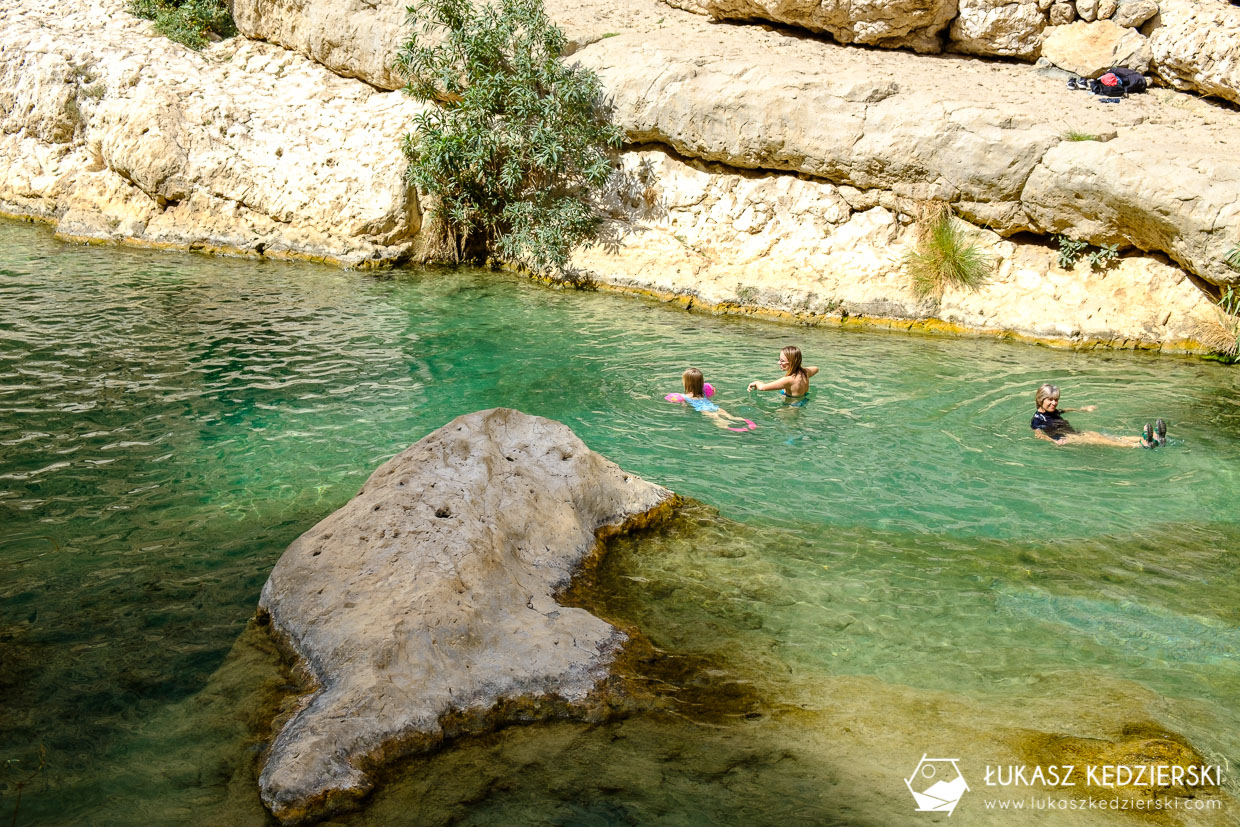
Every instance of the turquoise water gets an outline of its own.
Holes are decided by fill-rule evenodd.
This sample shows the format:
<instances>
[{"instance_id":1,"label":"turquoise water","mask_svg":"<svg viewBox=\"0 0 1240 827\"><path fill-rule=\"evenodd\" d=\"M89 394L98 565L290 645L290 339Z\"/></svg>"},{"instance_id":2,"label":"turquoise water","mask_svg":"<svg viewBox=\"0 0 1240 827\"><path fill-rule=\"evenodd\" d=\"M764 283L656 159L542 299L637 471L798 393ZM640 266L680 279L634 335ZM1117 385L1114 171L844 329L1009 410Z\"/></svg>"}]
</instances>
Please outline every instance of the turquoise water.
<instances>
[{"instance_id":1,"label":"turquoise water","mask_svg":"<svg viewBox=\"0 0 1240 827\"><path fill-rule=\"evenodd\" d=\"M238 794L222 772L180 773L170 789L136 783L119 793L116 768L159 765L169 750L227 749L230 736L176 733L175 720L209 684L246 623L270 568L291 539L348 500L378 463L459 414L502 404L565 422L589 445L627 469L707 504L652 539L618 546L603 604L667 650L720 658L724 671L755 686L772 755L789 724L771 709L813 710L837 723L863 713L854 680L900 706L871 722L870 735L913 725L917 703L965 703L990 729L1040 725L1048 731L1106 727L1080 710L1093 686L1109 688L1097 705L1152 719L1184 735L1214 760L1240 763L1240 509L1240 373L1184 358L1128 353L1076 353L993 342L809 329L697 315L619 296L547 289L498 273L437 271L370 275L300 265L61 245L40 227L0 223L0 699L0 818L23 786L18 823L106 822L108 808L175 818ZM516 781L480 801L476 789L421 820L496 820L566 823L694 822L704 800L729 800L718 785L693 780L658 802L639 773L631 784L593 793L586 811L558 810ZM1034 388L1048 379L1062 386L1064 406L1099 405L1096 413L1068 415L1078 427L1131 435L1155 415L1171 422L1171 447L1150 451L1087 446L1057 449L1028 435ZM778 347L795 341L821 370L803 409L743 390L750 379L776 379ZM689 364L703 369L724 409L758 423L750 434L723 432L697 413L662 401ZM814 782L806 760L791 776L763 762L760 776L809 823L859 823L830 802L793 793ZM643 721L649 743L707 739L699 730ZM836 770L822 755L866 753L842 734L813 754ZM358 823L401 808L379 795ZM759 802L750 821L789 816ZM539 728L502 738L536 739ZM598 762L620 760L600 745ZM1070 696L1074 712L1053 711Z\"/></svg>"}]
</instances>

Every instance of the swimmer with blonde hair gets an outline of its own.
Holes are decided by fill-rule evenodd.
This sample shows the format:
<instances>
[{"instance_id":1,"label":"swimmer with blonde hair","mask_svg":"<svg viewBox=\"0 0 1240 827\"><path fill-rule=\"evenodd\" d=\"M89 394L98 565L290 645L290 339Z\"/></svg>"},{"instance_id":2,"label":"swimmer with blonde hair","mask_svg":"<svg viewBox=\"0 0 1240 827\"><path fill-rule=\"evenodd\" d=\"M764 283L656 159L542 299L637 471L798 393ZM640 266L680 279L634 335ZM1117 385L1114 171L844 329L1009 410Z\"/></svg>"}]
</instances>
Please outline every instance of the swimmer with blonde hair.
<instances>
[{"instance_id":1,"label":"swimmer with blonde hair","mask_svg":"<svg viewBox=\"0 0 1240 827\"><path fill-rule=\"evenodd\" d=\"M1063 413L1076 411L1091 412L1096 410L1096 406L1090 405L1075 409L1059 408L1060 389L1053 384L1045 383L1035 393L1036 410L1031 422L1031 428L1036 437L1053 442L1058 445L1073 444L1091 444L1151 448L1166 444L1166 422L1160 418L1154 426L1147 422L1140 437L1126 436L1114 436L1091 431L1079 432L1063 417Z\"/></svg>"},{"instance_id":2,"label":"swimmer with blonde hair","mask_svg":"<svg viewBox=\"0 0 1240 827\"><path fill-rule=\"evenodd\" d=\"M797 346L786 346L780 352L778 363L785 376L768 383L757 381L749 383L748 390L769 391L780 390L789 401L803 400L809 392L809 379L819 372L818 366L802 366L802 354Z\"/></svg>"},{"instance_id":3,"label":"swimmer with blonde hair","mask_svg":"<svg viewBox=\"0 0 1240 827\"><path fill-rule=\"evenodd\" d=\"M712 419L718 427L739 432L753 430L757 427L752 421L732 415L706 397L704 377L700 370L690 367L682 375L684 394L668 394L666 400L685 404Z\"/></svg>"}]
</instances>

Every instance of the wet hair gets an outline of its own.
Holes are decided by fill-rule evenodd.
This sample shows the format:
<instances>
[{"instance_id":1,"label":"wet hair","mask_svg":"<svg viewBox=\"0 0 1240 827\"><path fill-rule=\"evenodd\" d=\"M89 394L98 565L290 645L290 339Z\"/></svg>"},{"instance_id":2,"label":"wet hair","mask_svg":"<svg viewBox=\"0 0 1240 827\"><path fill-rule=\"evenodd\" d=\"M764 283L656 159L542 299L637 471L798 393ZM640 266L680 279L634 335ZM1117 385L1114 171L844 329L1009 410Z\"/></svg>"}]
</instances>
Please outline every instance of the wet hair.
<instances>
[{"instance_id":1,"label":"wet hair","mask_svg":"<svg viewBox=\"0 0 1240 827\"><path fill-rule=\"evenodd\" d=\"M786 370L785 375L805 374L806 372L802 365L802 354L798 347L794 346L787 346L781 349L780 355L787 359L788 364Z\"/></svg>"},{"instance_id":2,"label":"wet hair","mask_svg":"<svg viewBox=\"0 0 1240 827\"><path fill-rule=\"evenodd\" d=\"M1049 383L1045 383L1038 388L1035 395L1036 407L1041 408L1044 401L1048 399L1058 399L1060 396L1060 389L1056 386Z\"/></svg>"},{"instance_id":3,"label":"wet hair","mask_svg":"<svg viewBox=\"0 0 1240 827\"><path fill-rule=\"evenodd\" d=\"M704 377L701 371L695 368L690 367L683 372L682 377L685 392L693 397L700 397L704 396Z\"/></svg>"}]
</instances>

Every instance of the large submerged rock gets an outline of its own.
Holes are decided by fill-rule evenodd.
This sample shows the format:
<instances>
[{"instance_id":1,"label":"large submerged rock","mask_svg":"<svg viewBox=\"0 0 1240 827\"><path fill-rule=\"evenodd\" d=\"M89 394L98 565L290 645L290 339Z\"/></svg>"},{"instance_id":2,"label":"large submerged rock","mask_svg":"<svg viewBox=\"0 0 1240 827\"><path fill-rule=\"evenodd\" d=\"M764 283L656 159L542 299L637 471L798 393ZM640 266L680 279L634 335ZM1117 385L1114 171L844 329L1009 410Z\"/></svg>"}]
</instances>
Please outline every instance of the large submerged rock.
<instances>
[{"instance_id":1,"label":"large submerged rock","mask_svg":"<svg viewBox=\"0 0 1240 827\"><path fill-rule=\"evenodd\" d=\"M625 634L586 611L558 604L556 597L595 548L598 536L648 522L673 504L673 493L633 476L587 448L565 425L506 408L460 416L379 467L354 499L304 534L285 551L261 593L260 615L268 615L275 635L295 656L315 688L277 734L260 777L262 799L277 817L289 822L336 809L370 790L369 770L389 759L442 741L446 718L482 720L529 716L535 698L552 710L588 715L593 692L625 640Z\"/></svg>"}]
</instances>

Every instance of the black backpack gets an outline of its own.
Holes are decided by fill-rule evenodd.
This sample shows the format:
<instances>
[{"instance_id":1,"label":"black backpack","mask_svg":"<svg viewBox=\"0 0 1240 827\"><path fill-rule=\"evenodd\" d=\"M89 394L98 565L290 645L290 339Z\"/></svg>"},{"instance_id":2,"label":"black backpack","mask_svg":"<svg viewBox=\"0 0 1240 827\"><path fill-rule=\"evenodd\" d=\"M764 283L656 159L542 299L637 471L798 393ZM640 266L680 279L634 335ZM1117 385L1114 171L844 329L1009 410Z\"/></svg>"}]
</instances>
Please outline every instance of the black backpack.
<instances>
[{"instance_id":1,"label":"black backpack","mask_svg":"<svg viewBox=\"0 0 1240 827\"><path fill-rule=\"evenodd\" d=\"M1147 91L1148 85L1146 79L1140 72L1122 67L1115 67L1108 69L1108 73L1113 75L1118 78L1125 94L1129 94L1143 92Z\"/></svg>"},{"instance_id":2,"label":"black backpack","mask_svg":"<svg viewBox=\"0 0 1240 827\"><path fill-rule=\"evenodd\" d=\"M1108 73L1096 79L1089 81L1089 89L1093 94L1104 97L1122 97L1125 93L1124 87L1116 75ZM1109 85L1108 81L1113 81Z\"/></svg>"}]
</instances>

